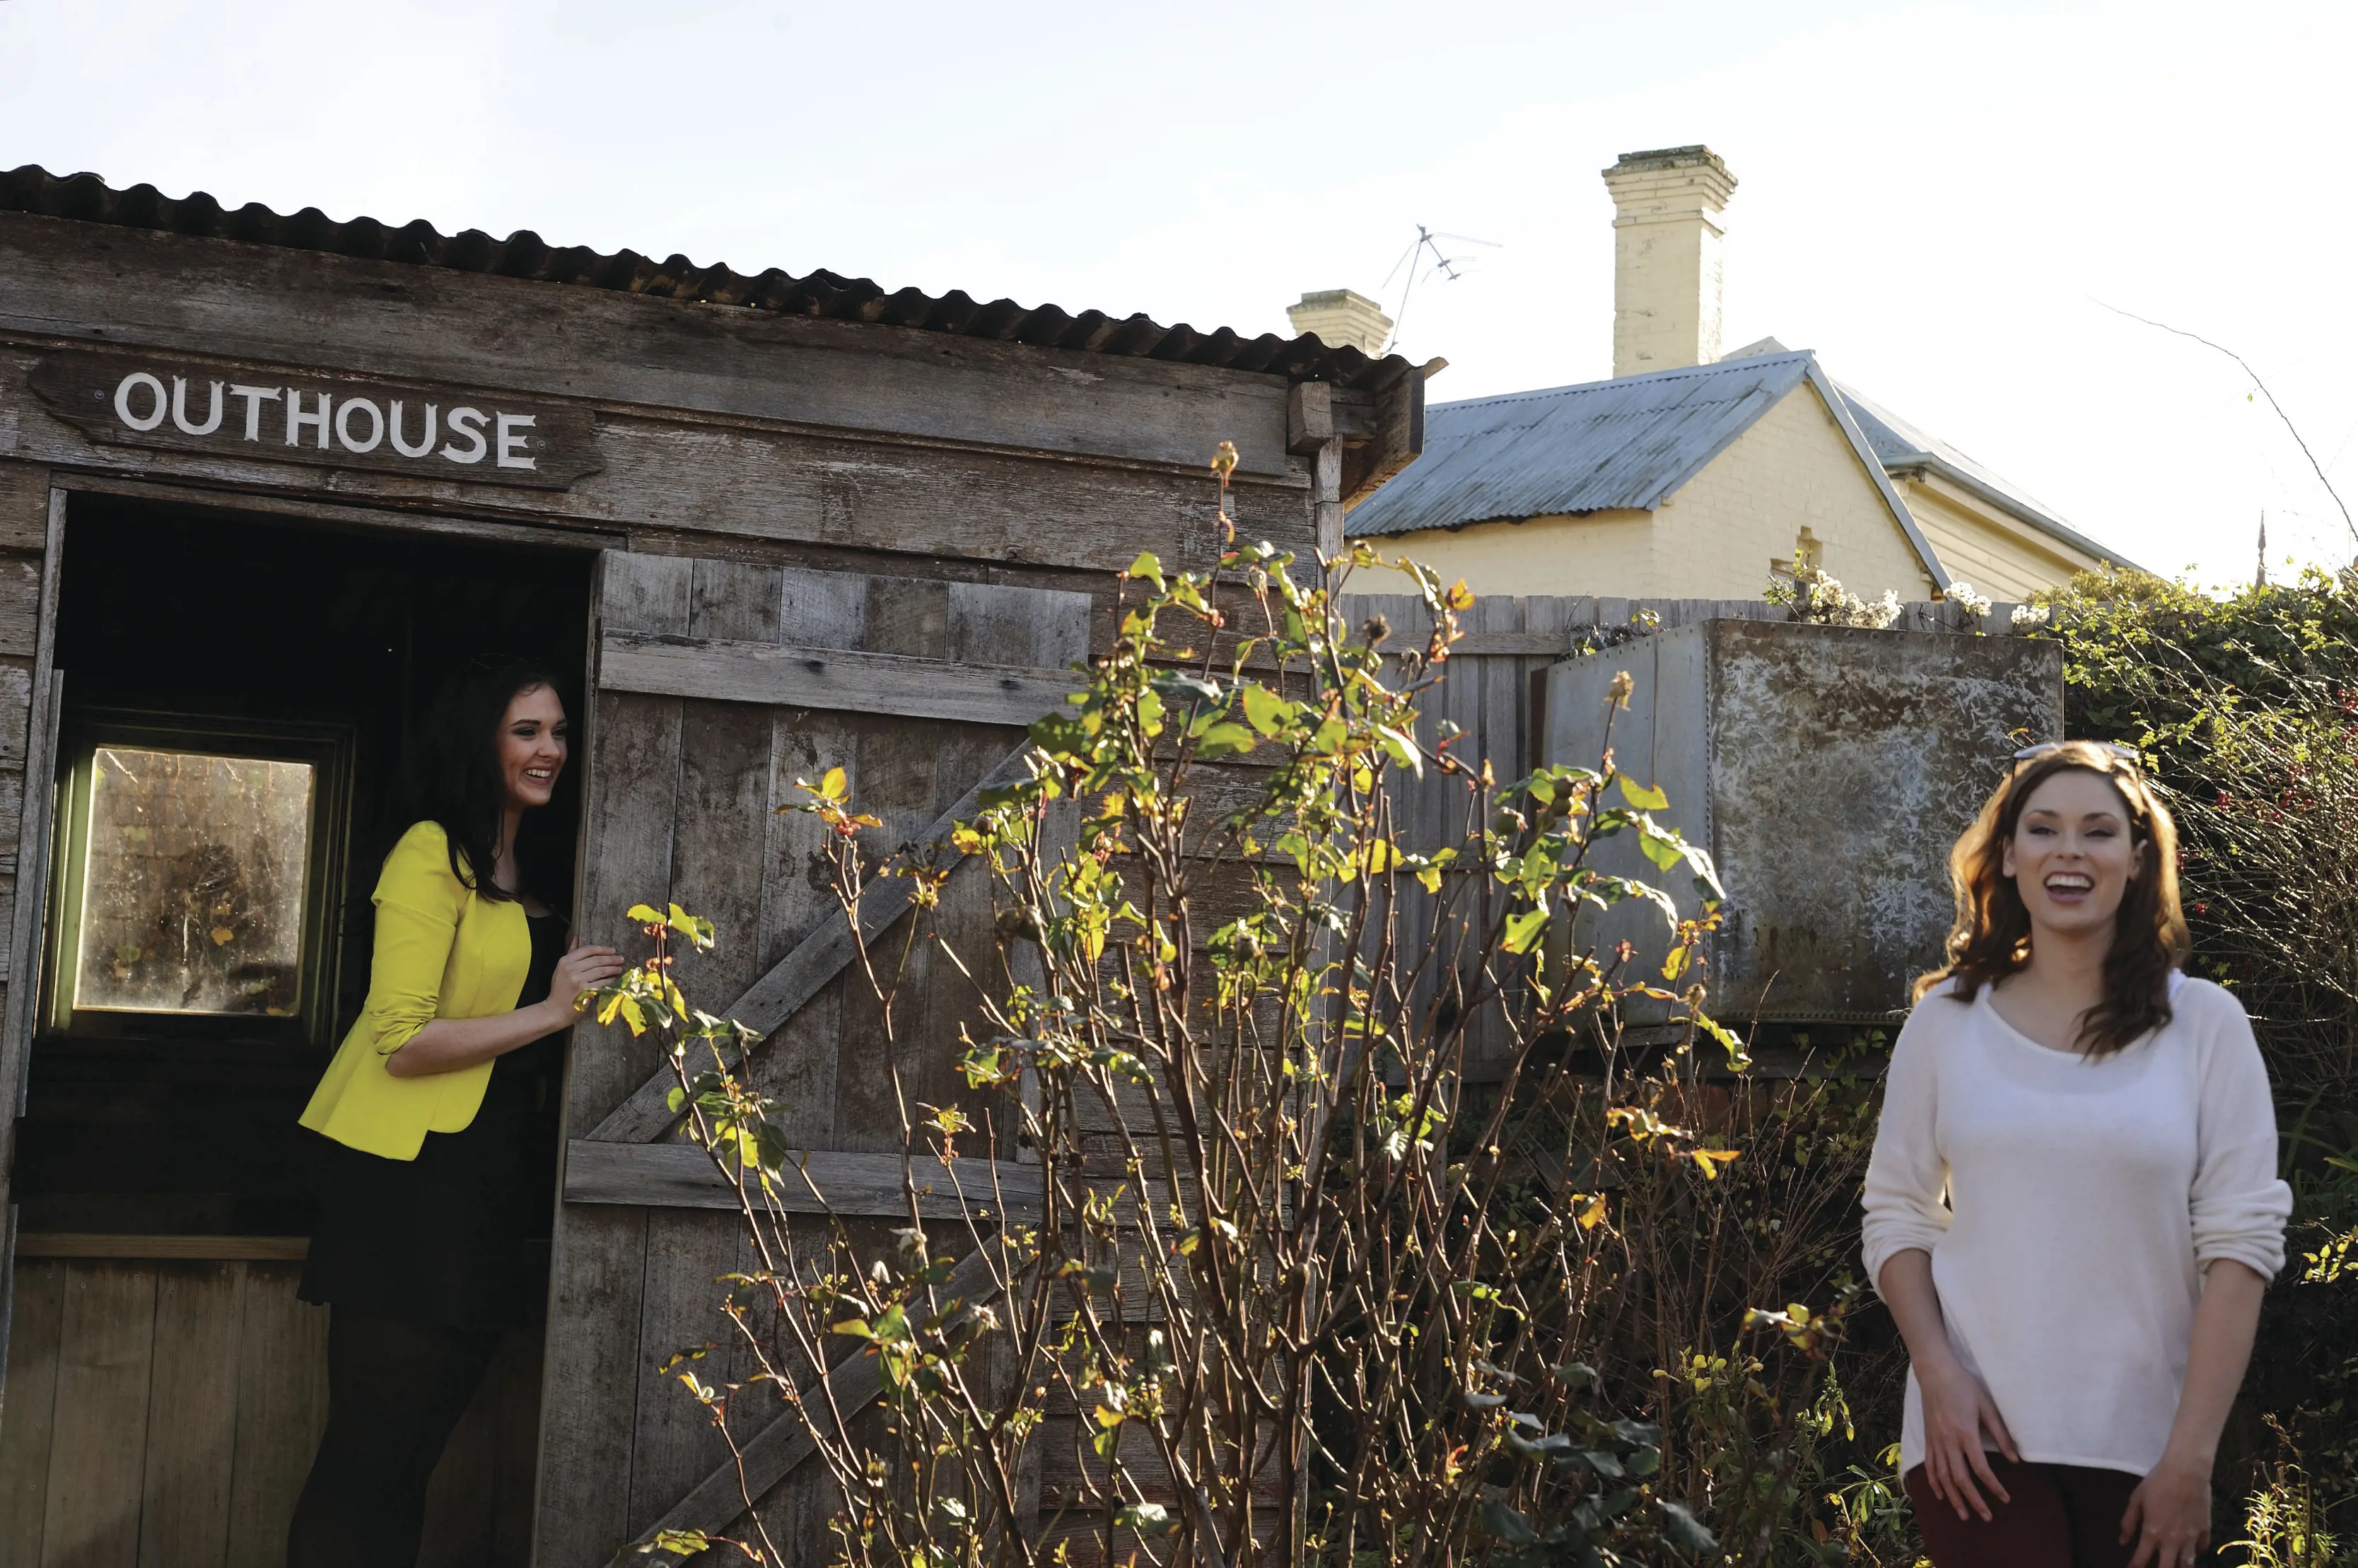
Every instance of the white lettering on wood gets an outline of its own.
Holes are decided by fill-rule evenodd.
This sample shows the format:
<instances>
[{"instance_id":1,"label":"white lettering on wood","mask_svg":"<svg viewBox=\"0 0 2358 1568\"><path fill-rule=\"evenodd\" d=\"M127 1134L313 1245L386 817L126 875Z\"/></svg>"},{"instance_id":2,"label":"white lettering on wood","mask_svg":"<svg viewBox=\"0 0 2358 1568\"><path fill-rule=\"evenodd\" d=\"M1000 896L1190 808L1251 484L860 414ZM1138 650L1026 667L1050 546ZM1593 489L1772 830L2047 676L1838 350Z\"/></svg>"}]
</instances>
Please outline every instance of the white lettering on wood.
<instances>
[{"instance_id":1,"label":"white lettering on wood","mask_svg":"<svg viewBox=\"0 0 2358 1568\"><path fill-rule=\"evenodd\" d=\"M248 442L259 441L259 421L261 406L264 402L278 400L282 395L282 389L276 387L264 387L233 384L229 389L232 395L244 399L246 406L243 438Z\"/></svg>"},{"instance_id":2,"label":"white lettering on wood","mask_svg":"<svg viewBox=\"0 0 2358 1568\"><path fill-rule=\"evenodd\" d=\"M195 436L210 435L220 427L223 414L223 383L217 380L211 382L211 411L209 419L201 425L191 423L188 416L186 403L187 378L176 375L172 379L172 417L176 427L185 434Z\"/></svg>"},{"instance_id":3,"label":"white lettering on wood","mask_svg":"<svg viewBox=\"0 0 2358 1568\"><path fill-rule=\"evenodd\" d=\"M399 398L389 402L387 419L388 431L394 449L401 455L409 458L424 458L432 454L437 434L437 406L430 403L425 406L424 430L420 444L413 447L405 440L403 432L404 403Z\"/></svg>"},{"instance_id":4,"label":"white lettering on wood","mask_svg":"<svg viewBox=\"0 0 2358 1568\"><path fill-rule=\"evenodd\" d=\"M135 431L145 432L156 429L163 421L168 411L168 396L162 382L153 374L144 372L133 372L123 377L115 391L114 402L116 414L124 425ZM130 395L134 387L146 387L154 400L152 413L143 419L133 415Z\"/></svg>"},{"instance_id":5,"label":"white lettering on wood","mask_svg":"<svg viewBox=\"0 0 2358 1568\"><path fill-rule=\"evenodd\" d=\"M316 427L318 433L318 448L324 450L329 448L329 422L332 406L331 395L324 392L317 394L318 406L315 412L303 412L304 393L300 389L289 387L287 391L287 414L286 445L299 445L298 429L305 426Z\"/></svg>"},{"instance_id":6,"label":"white lettering on wood","mask_svg":"<svg viewBox=\"0 0 2358 1568\"><path fill-rule=\"evenodd\" d=\"M237 381L238 369L156 361L114 351L60 350L42 357L31 373L32 387L62 418L99 442L233 455L242 438L250 456L486 483L561 489L599 470L593 413L568 406L501 407L502 394L483 392L481 406L449 406L444 400L468 393L400 382L378 383L336 372L287 372L298 380L270 384ZM270 405L286 423L265 437L263 419Z\"/></svg>"},{"instance_id":7,"label":"white lettering on wood","mask_svg":"<svg viewBox=\"0 0 2358 1568\"><path fill-rule=\"evenodd\" d=\"M384 415L373 401L363 398L351 398L339 405L334 427L338 438L346 449L358 453L372 451L383 442L385 424ZM364 411L369 417L371 428L365 441L356 438L352 430L352 416L357 411Z\"/></svg>"},{"instance_id":8,"label":"white lettering on wood","mask_svg":"<svg viewBox=\"0 0 2358 1568\"><path fill-rule=\"evenodd\" d=\"M484 431L488 417L483 412L473 407L462 406L452 409L449 421L453 435L465 437L471 445L463 449L453 444L446 444L441 449L441 456L454 462L471 465L481 461L488 450Z\"/></svg>"},{"instance_id":9,"label":"white lettering on wood","mask_svg":"<svg viewBox=\"0 0 2358 1568\"><path fill-rule=\"evenodd\" d=\"M520 432L536 424L535 416L501 413L496 417L498 451L497 465L503 468L534 469L538 465L533 458L516 456L526 438Z\"/></svg>"}]
</instances>

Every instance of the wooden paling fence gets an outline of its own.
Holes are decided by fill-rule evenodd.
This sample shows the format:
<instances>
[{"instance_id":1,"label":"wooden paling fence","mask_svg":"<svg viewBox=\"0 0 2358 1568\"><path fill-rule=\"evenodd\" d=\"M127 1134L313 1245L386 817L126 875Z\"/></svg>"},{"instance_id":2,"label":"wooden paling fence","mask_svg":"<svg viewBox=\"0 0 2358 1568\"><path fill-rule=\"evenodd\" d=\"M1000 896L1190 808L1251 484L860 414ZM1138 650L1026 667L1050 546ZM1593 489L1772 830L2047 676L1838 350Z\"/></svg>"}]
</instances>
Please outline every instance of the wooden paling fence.
<instances>
[{"instance_id":1,"label":"wooden paling fence","mask_svg":"<svg viewBox=\"0 0 2358 1568\"><path fill-rule=\"evenodd\" d=\"M1445 722L1457 728L1450 751L1472 762L1487 758L1501 784L1543 762L1544 671L1585 648L1600 634L1624 635L1645 625L1649 612L1655 629L1666 630L1715 619L1787 621L1789 608L1761 600L1655 600L1597 596L1504 596L1481 599L1459 619L1464 634L1453 649L1444 681L1427 697L1418 720L1418 737L1428 748L1439 744ZM1472 798L1465 778L1428 772L1422 780L1397 776L1393 799L1396 828L1403 844L1431 846L1459 842L1468 827ZM1338 608L1356 634L1368 619L1380 614L1390 627L1389 649L1421 649L1431 626L1421 599L1410 594L1344 595ZM1977 622L1953 601L1908 603L1893 629L2015 635L2012 602L1996 602ZM1468 1026L1467 1074L1476 1081L1493 1076L1505 1066L1508 1043L1494 1013ZM1432 907L1421 889L1410 887L1402 899L1403 930L1422 930ZM1431 973L1419 988L1428 996L1447 976ZM1460 900L1494 893L1468 887L1456 892Z\"/></svg>"}]
</instances>

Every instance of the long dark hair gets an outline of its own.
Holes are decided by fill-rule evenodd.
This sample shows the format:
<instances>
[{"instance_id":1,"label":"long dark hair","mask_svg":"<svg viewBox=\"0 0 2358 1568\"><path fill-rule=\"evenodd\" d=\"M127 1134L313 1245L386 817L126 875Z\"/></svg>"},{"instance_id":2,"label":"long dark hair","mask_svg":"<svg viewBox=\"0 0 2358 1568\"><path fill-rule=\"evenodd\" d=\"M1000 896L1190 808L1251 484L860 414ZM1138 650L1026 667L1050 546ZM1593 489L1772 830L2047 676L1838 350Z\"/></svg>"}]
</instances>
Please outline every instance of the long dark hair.
<instances>
[{"instance_id":1,"label":"long dark hair","mask_svg":"<svg viewBox=\"0 0 2358 1568\"><path fill-rule=\"evenodd\" d=\"M572 713L564 685L551 670L532 659L486 656L456 671L438 694L413 738L403 795L406 821L435 821L445 832L453 873L483 898L501 902L518 896L499 887L492 875L507 799L505 781L498 761L498 731L510 702L523 693L547 687ZM514 849L521 874L520 886L544 901L557 905L564 872L534 820L548 812L527 813Z\"/></svg>"},{"instance_id":2,"label":"long dark hair","mask_svg":"<svg viewBox=\"0 0 2358 1568\"><path fill-rule=\"evenodd\" d=\"M2168 981L2191 947L2179 898L2176 826L2137 768L2092 741L2070 741L2017 767L1991 795L1974 823L1957 841L1949 859L1957 917L1946 943L1947 964L1916 981L1916 1000L1954 978L1953 1000L1971 1001L1981 989L2025 968L2029 958L2031 923L2015 880L2004 874L2004 857L2028 798L2046 779L2075 769L2104 776L2123 799L2138 857L2116 913L2114 940L2104 964L2104 998L2081 1019L2079 1047L2092 1058L2115 1053L2171 1020Z\"/></svg>"}]
</instances>

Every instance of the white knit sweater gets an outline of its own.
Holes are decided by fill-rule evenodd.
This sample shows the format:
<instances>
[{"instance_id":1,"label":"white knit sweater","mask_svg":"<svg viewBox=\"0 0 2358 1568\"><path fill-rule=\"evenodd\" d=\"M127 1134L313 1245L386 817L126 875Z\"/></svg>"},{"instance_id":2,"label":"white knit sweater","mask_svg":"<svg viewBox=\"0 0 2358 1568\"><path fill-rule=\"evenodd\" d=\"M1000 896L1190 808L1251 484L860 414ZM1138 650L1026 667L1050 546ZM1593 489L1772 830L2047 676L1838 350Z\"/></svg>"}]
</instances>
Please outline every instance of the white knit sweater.
<instances>
[{"instance_id":1,"label":"white knit sweater","mask_svg":"<svg viewBox=\"0 0 2358 1568\"><path fill-rule=\"evenodd\" d=\"M2182 1387L2203 1267L2231 1258L2272 1279L2282 1264L2291 1192L2277 1176L2278 1142L2266 1074L2241 1003L2212 983L2172 976L2172 1022L2119 1053L2095 1060L2039 1046L2007 1024L1992 1007L1987 988L1967 1003L1942 989L1917 1005L1896 1043L1865 1192L1864 1261L1874 1282L1893 1255L1910 1248L1927 1250L1952 1346L1990 1391L2025 1460L2148 1473L2164 1453ZM1920 1394L1911 1370L1905 1393L1903 1470L1925 1456Z\"/></svg>"}]
</instances>

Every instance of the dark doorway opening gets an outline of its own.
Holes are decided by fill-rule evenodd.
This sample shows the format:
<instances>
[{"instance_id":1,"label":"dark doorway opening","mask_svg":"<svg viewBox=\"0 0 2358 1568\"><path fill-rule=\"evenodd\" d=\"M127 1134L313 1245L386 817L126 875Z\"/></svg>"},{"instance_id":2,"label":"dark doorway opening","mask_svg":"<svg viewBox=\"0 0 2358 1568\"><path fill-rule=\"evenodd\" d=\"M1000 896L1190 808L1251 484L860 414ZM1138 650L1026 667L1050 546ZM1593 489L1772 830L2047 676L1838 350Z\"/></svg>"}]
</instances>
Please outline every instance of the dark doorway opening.
<instances>
[{"instance_id":1,"label":"dark doorway opening","mask_svg":"<svg viewBox=\"0 0 2358 1568\"><path fill-rule=\"evenodd\" d=\"M180 505L77 495L67 513L54 656L60 688L51 885L18 892L49 901L42 986L13 1182L19 1210L18 1306L5 1419L15 1426L43 1396L16 1376L27 1357L71 1367L77 1332L147 1342L142 1391L125 1384L108 1441L144 1428L142 1462L66 1453L67 1425L54 1423L47 1492L94 1515L154 1507L156 1475L220 1473L222 1528L280 1540L323 1417L325 1311L293 1300L312 1214L313 1137L296 1119L366 995L373 922L370 896L385 851L403 828L395 778L406 740L446 677L484 654L518 654L567 672L584 668L594 557L590 551L505 546L444 533L348 530ZM522 1563L528 1547L541 1358L537 1331L508 1346L445 1458L424 1563ZM575 765L542 826L577 842L585 718L577 684ZM185 823L199 798L237 829L210 838Z\"/></svg>"}]
</instances>

